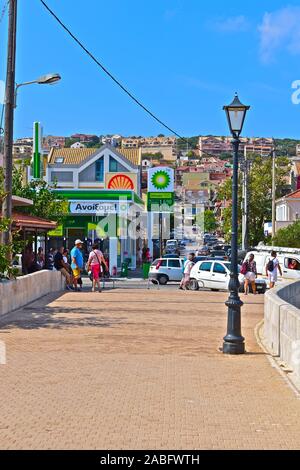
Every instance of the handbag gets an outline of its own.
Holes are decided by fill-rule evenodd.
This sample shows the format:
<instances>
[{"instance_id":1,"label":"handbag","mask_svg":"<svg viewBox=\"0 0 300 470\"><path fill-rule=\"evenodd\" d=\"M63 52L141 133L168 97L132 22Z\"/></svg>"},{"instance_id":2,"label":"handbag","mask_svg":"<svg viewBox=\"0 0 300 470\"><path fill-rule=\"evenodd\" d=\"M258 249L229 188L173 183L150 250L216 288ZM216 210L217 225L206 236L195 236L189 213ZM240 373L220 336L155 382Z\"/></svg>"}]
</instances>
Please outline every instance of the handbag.
<instances>
[{"instance_id":1,"label":"handbag","mask_svg":"<svg viewBox=\"0 0 300 470\"><path fill-rule=\"evenodd\" d=\"M247 262L244 262L241 268L240 272L243 276L244 275L248 272L248 266Z\"/></svg>"}]
</instances>

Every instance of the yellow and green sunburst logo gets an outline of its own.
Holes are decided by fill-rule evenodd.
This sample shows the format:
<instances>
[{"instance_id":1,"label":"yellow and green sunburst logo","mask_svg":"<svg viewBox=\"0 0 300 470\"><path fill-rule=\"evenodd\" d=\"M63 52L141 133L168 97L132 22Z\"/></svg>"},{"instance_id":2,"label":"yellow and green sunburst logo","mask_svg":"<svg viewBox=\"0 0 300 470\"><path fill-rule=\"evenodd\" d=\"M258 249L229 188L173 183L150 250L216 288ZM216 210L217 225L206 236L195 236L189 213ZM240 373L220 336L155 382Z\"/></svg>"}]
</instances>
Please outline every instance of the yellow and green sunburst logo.
<instances>
[{"instance_id":1,"label":"yellow and green sunburst logo","mask_svg":"<svg viewBox=\"0 0 300 470\"><path fill-rule=\"evenodd\" d=\"M161 191L166 190L169 186L171 181L168 172L163 170L160 170L153 174L153 175L151 179L152 184L156 189Z\"/></svg>"}]
</instances>

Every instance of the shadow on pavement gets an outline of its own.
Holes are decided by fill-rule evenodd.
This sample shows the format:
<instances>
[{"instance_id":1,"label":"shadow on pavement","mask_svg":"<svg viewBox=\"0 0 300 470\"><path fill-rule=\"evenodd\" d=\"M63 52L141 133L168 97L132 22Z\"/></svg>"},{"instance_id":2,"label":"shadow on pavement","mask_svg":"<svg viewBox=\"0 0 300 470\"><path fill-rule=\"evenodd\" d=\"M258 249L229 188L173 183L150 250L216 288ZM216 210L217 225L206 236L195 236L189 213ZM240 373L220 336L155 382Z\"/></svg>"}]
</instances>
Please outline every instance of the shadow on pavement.
<instances>
[{"instance_id":1,"label":"shadow on pavement","mask_svg":"<svg viewBox=\"0 0 300 470\"><path fill-rule=\"evenodd\" d=\"M37 301L31 303L18 310L9 313L0 317L0 329L5 331L15 328L26 329L30 330L43 328L66 329L76 327L93 327L110 328L121 324L128 323L126 317L113 318L106 315L101 315L101 304L99 301L99 310L90 310L84 307L50 306L51 303L60 299L66 293L49 294ZM103 312L107 313L107 308L103 308ZM66 300L69 304L70 301ZM76 301L71 301L77 303Z\"/></svg>"}]
</instances>

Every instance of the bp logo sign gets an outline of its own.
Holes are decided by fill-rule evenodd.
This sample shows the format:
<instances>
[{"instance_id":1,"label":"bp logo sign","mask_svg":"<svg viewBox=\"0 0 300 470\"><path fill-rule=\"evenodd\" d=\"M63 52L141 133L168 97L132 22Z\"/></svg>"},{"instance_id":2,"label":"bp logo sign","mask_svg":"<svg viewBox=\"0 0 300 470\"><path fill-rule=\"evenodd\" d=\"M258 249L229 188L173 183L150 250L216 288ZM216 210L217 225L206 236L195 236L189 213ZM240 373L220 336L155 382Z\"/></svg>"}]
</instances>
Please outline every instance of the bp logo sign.
<instances>
[{"instance_id":1,"label":"bp logo sign","mask_svg":"<svg viewBox=\"0 0 300 470\"><path fill-rule=\"evenodd\" d=\"M148 170L148 191L153 193L154 192L174 192L174 170L170 168L164 167L160 167L158 168L152 168Z\"/></svg>"}]
</instances>

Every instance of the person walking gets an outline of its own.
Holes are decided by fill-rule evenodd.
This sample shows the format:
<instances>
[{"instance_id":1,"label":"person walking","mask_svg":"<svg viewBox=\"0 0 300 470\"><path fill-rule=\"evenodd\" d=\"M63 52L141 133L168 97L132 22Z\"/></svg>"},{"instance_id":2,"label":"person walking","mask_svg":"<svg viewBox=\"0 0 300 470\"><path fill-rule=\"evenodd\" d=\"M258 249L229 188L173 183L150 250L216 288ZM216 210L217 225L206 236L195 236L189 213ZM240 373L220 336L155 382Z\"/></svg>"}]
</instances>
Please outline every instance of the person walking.
<instances>
[{"instance_id":1,"label":"person walking","mask_svg":"<svg viewBox=\"0 0 300 470\"><path fill-rule=\"evenodd\" d=\"M88 273L91 269L92 275L92 292L95 292L96 286L97 284L99 292L101 292L100 278L103 272L102 265L104 265L105 269L108 270L108 268L104 257L102 252L99 250L99 246L97 242L92 245L92 251L90 252L88 261L87 265L87 269Z\"/></svg>"},{"instance_id":2,"label":"person walking","mask_svg":"<svg viewBox=\"0 0 300 470\"><path fill-rule=\"evenodd\" d=\"M195 263L194 264L195 254L193 253L191 253L188 257L184 264L183 276L179 289L182 290L188 290L188 288L190 281L190 277L191 271Z\"/></svg>"},{"instance_id":3,"label":"person walking","mask_svg":"<svg viewBox=\"0 0 300 470\"><path fill-rule=\"evenodd\" d=\"M253 294L255 295L257 294L255 281L257 277L257 268L255 260L254 254L251 254L248 259L243 264L241 269L241 273L244 274L245 280L244 288L245 292L245 295L248 295L249 291L249 282L251 285Z\"/></svg>"},{"instance_id":4,"label":"person walking","mask_svg":"<svg viewBox=\"0 0 300 470\"><path fill-rule=\"evenodd\" d=\"M84 262L83 259L83 255L81 251L82 245L83 247L83 242L79 239L75 240L75 245L71 251L71 266L73 274L73 279L75 290L75 291L79 291L78 287L79 279L81 279L81 272L83 269Z\"/></svg>"},{"instance_id":5,"label":"person walking","mask_svg":"<svg viewBox=\"0 0 300 470\"><path fill-rule=\"evenodd\" d=\"M274 251L272 251L270 260L269 261L266 266L266 274L269 280L269 285L270 289L274 288L276 283L278 279L278 271L281 276L282 276L282 270L277 257L277 253Z\"/></svg>"},{"instance_id":6,"label":"person walking","mask_svg":"<svg viewBox=\"0 0 300 470\"><path fill-rule=\"evenodd\" d=\"M66 289L69 290L74 290L72 286L71 276L70 275L68 266L65 262L63 254L64 252L64 247L61 247L57 252L54 257L54 266L57 271L58 271L65 277L66 281Z\"/></svg>"},{"instance_id":7,"label":"person walking","mask_svg":"<svg viewBox=\"0 0 300 470\"><path fill-rule=\"evenodd\" d=\"M53 270L54 268L54 257L56 253L56 249L55 251L54 248L50 248L49 253L48 251L47 262L48 270Z\"/></svg>"},{"instance_id":8,"label":"person walking","mask_svg":"<svg viewBox=\"0 0 300 470\"><path fill-rule=\"evenodd\" d=\"M45 265L45 257L42 246L38 248L37 259L37 264L41 270L44 269Z\"/></svg>"}]
</instances>

